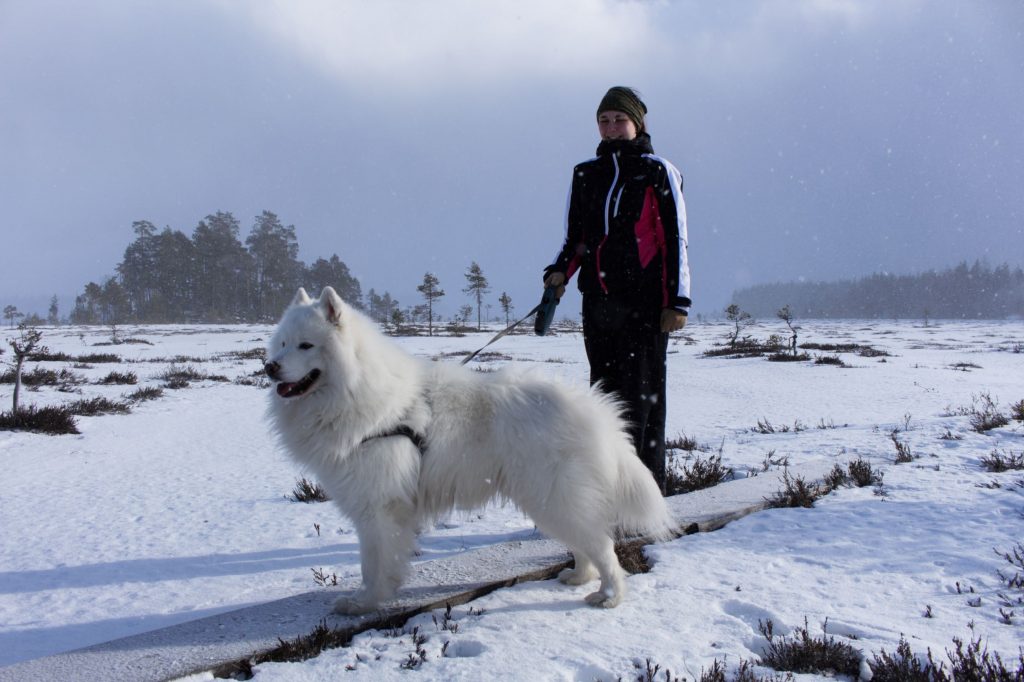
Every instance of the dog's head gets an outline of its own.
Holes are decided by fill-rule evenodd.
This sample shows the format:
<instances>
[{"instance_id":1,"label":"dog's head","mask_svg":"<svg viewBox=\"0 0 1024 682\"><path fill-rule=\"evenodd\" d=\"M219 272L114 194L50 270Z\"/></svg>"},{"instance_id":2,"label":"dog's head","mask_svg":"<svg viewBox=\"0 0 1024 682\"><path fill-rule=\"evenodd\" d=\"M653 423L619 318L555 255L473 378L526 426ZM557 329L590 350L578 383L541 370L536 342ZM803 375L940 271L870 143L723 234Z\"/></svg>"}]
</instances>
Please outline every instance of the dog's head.
<instances>
[{"instance_id":1,"label":"dog's head","mask_svg":"<svg viewBox=\"0 0 1024 682\"><path fill-rule=\"evenodd\" d=\"M300 288L291 304L284 314L267 349L267 359L264 369L268 377L275 382L277 395L286 399L296 398L315 392L320 389L327 379L325 373L330 365L329 358L337 355L340 335L338 333L349 308L330 286L324 288L318 299L311 299L304 289Z\"/></svg>"}]
</instances>

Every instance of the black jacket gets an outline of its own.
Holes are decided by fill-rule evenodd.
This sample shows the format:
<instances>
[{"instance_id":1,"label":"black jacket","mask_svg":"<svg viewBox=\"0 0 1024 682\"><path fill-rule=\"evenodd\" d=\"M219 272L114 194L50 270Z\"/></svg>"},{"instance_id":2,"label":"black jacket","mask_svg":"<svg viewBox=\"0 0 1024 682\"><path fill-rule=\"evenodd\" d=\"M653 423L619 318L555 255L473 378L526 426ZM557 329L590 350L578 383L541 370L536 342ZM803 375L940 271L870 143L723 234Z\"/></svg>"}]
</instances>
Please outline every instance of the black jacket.
<instances>
[{"instance_id":1,"label":"black jacket","mask_svg":"<svg viewBox=\"0 0 1024 682\"><path fill-rule=\"evenodd\" d=\"M563 272L568 280L579 269L578 287L585 294L604 294L627 300L639 306L685 309L691 304L690 299L685 207L680 173L670 162L653 154L649 137L642 132L635 140L603 140L597 150L598 157L575 166L566 213L566 238L554 262L546 268L545 275L554 271Z\"/></svg>"}]
</instances>

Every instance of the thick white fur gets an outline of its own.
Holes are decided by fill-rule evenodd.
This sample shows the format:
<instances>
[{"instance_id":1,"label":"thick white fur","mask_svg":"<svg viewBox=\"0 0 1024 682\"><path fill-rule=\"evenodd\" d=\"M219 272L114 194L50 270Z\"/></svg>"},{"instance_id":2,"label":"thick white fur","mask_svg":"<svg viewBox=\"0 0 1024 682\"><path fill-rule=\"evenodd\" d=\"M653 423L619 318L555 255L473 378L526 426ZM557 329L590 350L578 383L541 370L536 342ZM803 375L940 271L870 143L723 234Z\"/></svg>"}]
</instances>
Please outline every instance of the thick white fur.
<instances>
[{"instance_id":1,"label":"thick white fur","mask_svg":"<svg viewBox=\"0 0 1024 682\"><path fill-rule=\"evenodd\" d=\"M452 363L435 363L410 356L384 336L372 322L345 304L329 286L314 301L301 289L282 319L268 349L268 363L276 363L275 380L295 383L315 368L322 372L312 388L300 397L284 398L272 392L269 412L274 429L295 460L309 467L344 514L354 522L359 537L363 585L358 591L337 601L336 612L366 613L394 595L406 576L418 528L452 511L475 509L496 498L511 501L529 515L541 531L565 543L574 554L575 566L560 573L560 581L577 586L600 577L600 588L586 597L587 604L614 608L624 596L624 573L612 549L616 532L660 539L671 535L673 524L654 480L635 453L616 403L598 391L575 388L535 376L504 371L483 374ZM369 438L388 431L403 423L427 437L423 455L408 437Z\"/></svg>"}]
</instances>

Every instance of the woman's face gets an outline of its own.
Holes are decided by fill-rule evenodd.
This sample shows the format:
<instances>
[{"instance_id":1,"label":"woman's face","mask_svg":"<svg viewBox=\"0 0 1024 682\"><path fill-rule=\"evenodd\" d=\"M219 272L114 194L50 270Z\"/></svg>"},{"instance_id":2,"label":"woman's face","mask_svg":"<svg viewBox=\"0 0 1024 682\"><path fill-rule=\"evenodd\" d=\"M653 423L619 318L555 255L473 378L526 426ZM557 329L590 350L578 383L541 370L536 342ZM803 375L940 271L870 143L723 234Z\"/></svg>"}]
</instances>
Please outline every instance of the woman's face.
<instances>
[{"instance_id":1,"label":"woman's face","mask_svg":"<svg viewBox=\"0 0 1024 682\"><path fill-rule=\"evenodd\" d=\"M601 112L598 116L598 122L599 134L603 140L631 140L636 138L638 132L635 124L625 112L610 110Z\"/></svg>"}]
</instances>

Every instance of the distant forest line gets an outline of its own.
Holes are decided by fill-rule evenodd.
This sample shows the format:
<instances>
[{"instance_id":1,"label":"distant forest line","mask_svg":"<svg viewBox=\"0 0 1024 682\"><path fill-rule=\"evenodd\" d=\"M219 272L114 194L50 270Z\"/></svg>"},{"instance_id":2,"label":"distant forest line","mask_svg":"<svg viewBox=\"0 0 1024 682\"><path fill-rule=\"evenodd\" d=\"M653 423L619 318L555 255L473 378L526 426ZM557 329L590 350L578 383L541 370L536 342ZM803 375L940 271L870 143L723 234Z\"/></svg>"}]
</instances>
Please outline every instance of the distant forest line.
<instances>
[{"instance_id":1,"label":"distant forest line","mask_svg":"<svg viewBox=\"0 0 1024 682\"><path fill-rule=\"evenodd\" d=\"M1024 318L1024 272L1019 266L1013 269L1007 264L995 267L976 261L972 266L963 261L957 266L938 272L933 270L912 275L876 274L857 279L828 282L793 282L756 285L737 290L732 297L732 302L755 317L773 317L782 306L788 305L795 316L804 318L977 319Z\"/></svg>"},{"instance_id":2,"label":"distant forest line","mask_svg":"<svg viewBox=\"0 0 1024 682\"><path fill-rule=\"evenodd\" d=\"M73 324L173 323L192 322L271 322L277 320L302 286L314 296L330 284L344 300L383 323L397 325L422 322L432 326L439 319L434 310L434 301L445 294L434 274L427 272L419 289L424 301L403 308L388 292L362 291L362 285L336 253L307 264L298 259L299 248L294 226L284 224L276 214L266 210L256 217L243 242L240 223L231 212L217 211L200 221L190 236L169 226L160 231L146 219L133 222L134 239L128 244L115 273L99 282L87 282L66 319ZM467 286L462 291L475 299L478 327L485 294L490 292L489 284L475 261L466 273ZM454 322L467 325L473 308L464 304ZM511 298L503 292L498 301L507 318L512 308ZM55 295L46 321L56 324L60 318ZM25 316L11 308L6 317Z\"/></svg>"},{"instance_id":3,"label":"distant forest line","mask_svg":"<svg viewBox=\"0 0 1024 682\"><path fill-rule=\"evenodd\" d=\"M135 238L126 248L115 273L100 282L89 282L77 299L68 319L75 324L214 322L253 322L277 319L300 285L316 292L329 283L345 298L362 305L361 285L336 254L307 265L298 259L299 248L294 226L284 225L275 213L266 210L256 217L244 244L240 237L241 225L231 212L218 211L200 221L190 236L169 227L160 230L144 219L133 223Z\"/></svg>"}]
</instances>

